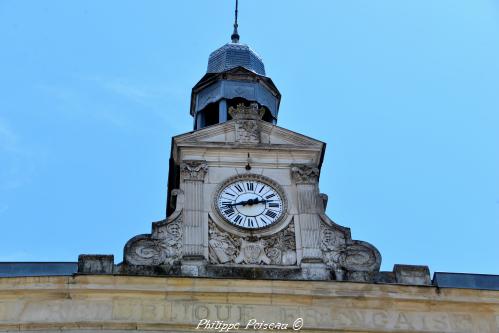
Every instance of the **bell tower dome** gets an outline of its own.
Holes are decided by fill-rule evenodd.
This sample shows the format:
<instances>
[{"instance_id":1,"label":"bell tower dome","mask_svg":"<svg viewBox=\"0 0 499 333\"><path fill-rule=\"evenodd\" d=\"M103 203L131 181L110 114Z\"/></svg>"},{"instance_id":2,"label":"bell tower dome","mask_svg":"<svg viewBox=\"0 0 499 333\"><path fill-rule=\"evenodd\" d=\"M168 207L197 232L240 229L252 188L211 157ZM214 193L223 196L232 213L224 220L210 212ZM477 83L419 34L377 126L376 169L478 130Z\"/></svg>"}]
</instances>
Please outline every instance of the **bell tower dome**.
<instances>
[{"instance_id":1,"label":"bell tower dome","mask_svg":"<svg viewBox=\"0 0 499 333\"><path fill-rule=\"evenodd\" d=\"M232 118L228 113L229 107L234 107L241 103L247 104L256 103L265 109L263 120L273 124L277 123L278 112L281 96L279 91L270 78L266 76L265 67L261 57L247 45L239 42L239 38L237 18L238 11L236 3L234 30L231 36L231 42L224 45L211 53L208 62L207 72L192 89L190 112L194 119L194 130L225 122Z\"/></svg>"}]
</instances>

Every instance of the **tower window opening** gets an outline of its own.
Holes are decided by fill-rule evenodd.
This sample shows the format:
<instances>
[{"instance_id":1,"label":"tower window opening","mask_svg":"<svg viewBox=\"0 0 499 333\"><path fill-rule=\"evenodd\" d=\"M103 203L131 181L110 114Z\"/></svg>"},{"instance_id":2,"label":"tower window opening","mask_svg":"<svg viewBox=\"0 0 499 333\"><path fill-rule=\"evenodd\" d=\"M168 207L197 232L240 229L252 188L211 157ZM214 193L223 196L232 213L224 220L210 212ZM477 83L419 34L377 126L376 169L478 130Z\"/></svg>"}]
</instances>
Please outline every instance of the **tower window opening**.
<instances>
[{"instance_id":1,"label":"tower window opening","mask_svg":"<svg viewBox=\"0 0 499 333\"><path fill-rule=\"evenodd\" d=\"M203 127L214 125L219 123L219 110L218 103L211 103L205 107L201 112L203 112L204 116L204 122Z\"/></svg>"}]
</instances>

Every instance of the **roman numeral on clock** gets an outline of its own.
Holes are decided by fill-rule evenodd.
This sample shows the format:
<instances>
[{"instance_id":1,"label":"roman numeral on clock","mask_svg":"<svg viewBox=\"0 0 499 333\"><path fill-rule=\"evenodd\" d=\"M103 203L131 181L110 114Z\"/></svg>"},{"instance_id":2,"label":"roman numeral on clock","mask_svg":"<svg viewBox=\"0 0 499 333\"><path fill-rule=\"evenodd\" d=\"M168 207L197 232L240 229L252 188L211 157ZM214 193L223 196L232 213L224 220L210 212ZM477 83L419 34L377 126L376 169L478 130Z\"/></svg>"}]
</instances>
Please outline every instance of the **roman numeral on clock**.
<instances>
[{"instance_id":1,"label":"roman numeral on clock","mask_svg":"<svg viewBox=\"0 0 499 333\"><path fill-rule=\"evenodd\" d=\"M269 199L275 196L275 194L273 193L269 195L264 198Z\"/></svg>"},{"instance_id":2,"label":"roman numeral on clock","mask_svg":"<svg viewBox=\"0 0 499 333\"><path fill-rule=\"evenodd\" d=\"M254 190L254 184L250 182L246 183L246 186L247 190L252 191Z\"/></svg>"},{"instance_id":3,"label":"roman numeral on clock","mask_svg":"<svg viewBox=\"0 0 499 333\"><path fill-rule=\"evenodd\" d=\"M244 191L243 187L239 184L235 184L234 186L238 192L242 192Z\"/></svg>"},{"instance_id":4,"label":"roman numeral on clock","mask_svg":"<svg viewBox=\"0 0 499 333\"><path fill-rule=\"evenodd\" d=\"M265 213L266 216L268 216L273 219L277 216L277 213L273 211L269 210L268 209Z\"/></svg>"},{"instance_id":5,"label":"roman numeral on clock","mask_svg":"<svg viewBox=\"0 0 499 333\"><path fill-rule=\"evenodd\" d=\"M279 205L278 203L268 203L268 207L272 208L276 208L280 206Z\"/></svg>"},{"instance_id":6,"label":"roman numeral on clock","mask_svg":"<svg viewBox=\"0 0 499 333\"><path fill-rule=\"evenodd\" d=\"M262 224L264 226L268 225L268 222L264 219L262 219L264 218L260 216L258 217Z\"/></svg>"},{"instance_id":7,"label":"roman numeral on clock","mask_svg":"<svg viewBox=\"0 0 499 333\"><path fill-rule=\"evenodd\" d=\"M233 208L230 208L223 211L223 213L229 217L233 215L235 212Z\"/></svg>"}]
</instances>

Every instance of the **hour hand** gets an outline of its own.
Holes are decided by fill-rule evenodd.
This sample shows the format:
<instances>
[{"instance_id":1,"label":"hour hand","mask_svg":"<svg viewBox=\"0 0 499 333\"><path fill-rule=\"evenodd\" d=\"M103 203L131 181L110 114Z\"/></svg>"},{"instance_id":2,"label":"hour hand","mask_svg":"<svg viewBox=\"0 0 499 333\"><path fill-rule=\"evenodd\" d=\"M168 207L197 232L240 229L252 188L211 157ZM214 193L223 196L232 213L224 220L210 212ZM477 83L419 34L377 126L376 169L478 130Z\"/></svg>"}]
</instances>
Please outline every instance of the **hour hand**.
<instances>
[{"instance_id":1,"label":"hour hand","mask_svg":"<svg viewBox=\"0 0 499 333\"><path fill-rule=\"evenodd\" d=\"M256 200L252 202L255 204L264 203L271 202L274 200L267 200L263 199L259 200L258 198L256 199L254 199Z\"/></svg>"}]
</instances>

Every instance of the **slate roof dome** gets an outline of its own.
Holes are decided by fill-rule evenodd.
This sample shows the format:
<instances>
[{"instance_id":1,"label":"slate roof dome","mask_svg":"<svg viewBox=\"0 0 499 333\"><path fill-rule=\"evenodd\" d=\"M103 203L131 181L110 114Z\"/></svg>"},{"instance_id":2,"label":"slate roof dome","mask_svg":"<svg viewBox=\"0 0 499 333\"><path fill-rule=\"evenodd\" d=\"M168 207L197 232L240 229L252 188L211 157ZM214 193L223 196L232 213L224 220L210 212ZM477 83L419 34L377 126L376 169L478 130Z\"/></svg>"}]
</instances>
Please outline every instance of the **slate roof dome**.
<instances>
[{"instance_id":1,"label":"slate roof dome","mask_svg":"<svg viewBox=\"0 0 499 333\"><path fill-rule=\"evenodd\" d=\"M237 43L231 42L233 43L228 43L211 53L209 57L207 73L219 73L224 72L233 68L241 66L259 75L265 76L265 70L263 62L260 56L255 53L248 45L235 42Z\"/></svg>"}]
</instances>

